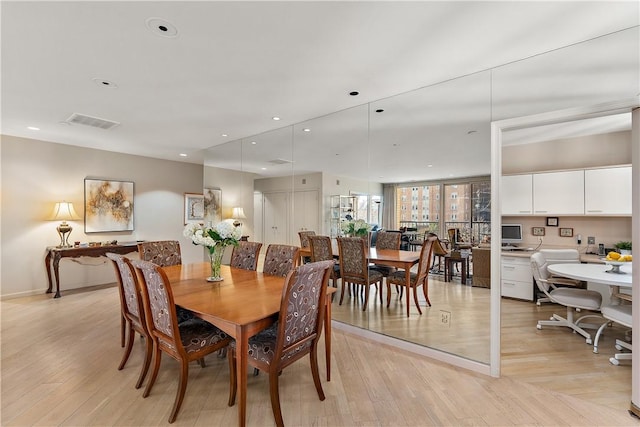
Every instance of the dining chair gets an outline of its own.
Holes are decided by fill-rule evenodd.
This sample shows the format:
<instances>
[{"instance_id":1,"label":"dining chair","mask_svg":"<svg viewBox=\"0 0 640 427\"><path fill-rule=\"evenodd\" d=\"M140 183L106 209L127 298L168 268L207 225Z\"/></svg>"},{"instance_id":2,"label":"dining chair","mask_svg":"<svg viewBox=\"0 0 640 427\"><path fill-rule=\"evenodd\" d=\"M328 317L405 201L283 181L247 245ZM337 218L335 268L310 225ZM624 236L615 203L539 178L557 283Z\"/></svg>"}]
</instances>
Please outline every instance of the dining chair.
<instances>
[{"instance_id":1,"label":"dining chair","mask_svg":"<svg viewBox=\"0 0 640 427\"><path fill-rule=\"evenodd\" d=\"M617 323L627 328L632 328L632 304L621 301L612 301L612 303L601 307L602 316L608 321L601 325L596 334L594 341L594 347L593 352L598 354L598 347L599 339L604 329L612 322ZM615 344L615 348L620 351L624 349L629 351L614 354L609 360L612 365L619 365L620 360L632 360L632 345L629 343L619 339L616 339Z\"/></svg>"},{"instance_id":2,"label":"dining chair","mask_svg":"<svg viewBox=\"0 0 640 427\"><path fill-rule=\"evenodd\" d=\"M125 321L127 336L125 351L118 367L118 371L123 369L131 353L136 333L139 333L145 343L145 350L144 359L140 374L135 385L136 389L140 388L148 371L153 350L151 337L147 329L140 288L134 268L131 264L128 259L121 255L113 253L106 253L106 255L112 262L115 269L119 292L121 309L121 316Z\"/></svg>"},{"instance_id":3,"label":"dining chair","mask_svg":"<svg viewBox=\"0 0 640 427\"><path fill-rule=\"evenodd\" d=\"M538 251L544 256L545 264L547 266L560 263L581 263L580 255L577 249L542 249ZM585 282L569 278L556 276L557 275L547 274L545 278L548 282L550 290L556 289L558 287L569 287L586 288L586 283ZM536 304L539 305L544 302L551 302L549 298L545 296L539 296L536 300Z\"/></svg>"},{"instance_id":4,"label":"dining chair","mask_svg":"<svg viewBox=\"0 0 640 427\"><path fill-rule=\"evenodd\" d=\"M544 254L540 252L534 252L530 258L532 274L537 287L546 297L549 301L566 307L567 313L566 318L554 313L550 320L539 320L537 323L537 329L541 330L544 326L560 326L567 327L583 336L586 340L587 344L592 344L591 335L584 329L598 329L600 325L590 324L583 323L583 319L594 318L602 319L601 314L589 313L581 316L574 320L574 315L578 310L600 311L600 307L602 302L602 297L599 292L585 289L553 286L553 280L547 268L548 264Z\"/></svg>"},{"instance_id":5,"label":"dining chair","mask_svg":"<svg viewBox=\"0 0 640 427\"><path fill-rule=\"evenodd\" d=\"M300 246L303 248L310 248L309 237L312 236L316 235L315 231L302 231L298 232L300 240ZM311 257L304 257L303 263L304 262L309 262L311 261Z\"/></svg>"},{"instance_id":6,"label":"dining chair","mask_svg":"<svg viewBox=\"0 0 640 427\"><path fill-rule=\"evenodd\" d=\"M309 236L309 244L311 252L311 262L328 261L333 261L334 263L333 269L331 269L330 279L331 279L333 287L337 287L337 281L340 277L340 265L337 263L333 254L331 238L328 236Z\"/></svg>"},{"instance_id":7,"label":"dining chair","mask_svg":"<svg viewBox=\"0 0 640 427\"><path fill-rule=\"evenodd\" d=\"M263 273L268 275L285 277L287 273L296 267L299 262L299 247L289 245L271 244L267 248L263 269Z\"/></svg>"},{"instance_id":8,"label":"dining chair","mask_svg":"<svg viewBox=\"0 0 640 427\"><path fill-rule=\"evenodd\" d=\"M422 314L417 295L417 287L423 285L423 294L426 300L427 305L431 306L428 294L428 275L430 266L433 244L437 240L437 236L429 236L422 246L417 272L410 272L410 286L413 290L414 301L419 313ZM393 284L401 288L406 286L406 272L403 270L398 270L390 275L386 280L387 286L387 307L389 307L391 298L390 287ZM402 293L398 297L402 299Z\"/></svg>"},{"instance_id":9,"label":"dining chair","mask_svg":"<svg viewBox=\"0 0 640 427\"><path fill-rule=\"evenodd\" d=\"M376 250L384 249L395 250L400 250L402 234L398 231L378 231L375 246ZM397 268L389 266L375 265L375 264L370 267L376 271L380 272L385 278L397 270Z\"/></svg>"},{"instance_id":10,"label":"dining chair","mask_svg":"<svg viewBox=\"0 0 640 427\"><path fill-rule=\"evenodd\" d=\"M234 247L231 257L230 266L233 267L242 269L255 271L257 268L259 253L263 243L257 242L239 241L238 245Z\"/></svg>"},{"instance_id":11,"label":"dining chair","mask_svg":"<svg viewBox=\"0 0 640 427\"><path fill-rule=\"evenodd\" d=\"M378 271L369 268L367 259L368 249L366 239L358 237L337 237L340 262L340 272L342 280L342 284L341 295L339 303L341 306L344 296L345 288L350 287L349 294L357 295L356 288L362 286L365 292L363 307L363 311L366 310L369 298L370 286L375 285L379 295L381 305L382 303L382 287L383 275Z\"/></svg>"},{"instance_id":12,"label":"dining chair","mask_svg":"<svg viewBox=\"0 0 640 427\"><path fill-rule=\"evenodd\" d=\"M174 240L165 240L163 241L151 241L138 243L138 250L141 260L152 262L160 266L166 266L179 265L182 263L180 245L178 241Z\"/></svg>"},{"instance_id":13,"label":"dining chair","mask_svg":"<svg viewBox=\"0 0 640 427\"><path fill-rule=\"evenodd\" d=\"M141 281L141 291L147 328L153 339L153 345L154 363L151 375L143 394L143 399L149 395L157 377L163 352L180 363L179 383L174 404L168 419L168 423L174 423L184 398L188 379L189 363L193 361L198 361L207 355L227 346L233 340L219 329L210 323L198 318L179 323L175 307L171 285L165 272L158 265L151 262L139 260L131 260Z\"/></svg>"},{"instance_id":14,"label":"dining chair","mask_svg":"<svg viewBox=\"0 0 640 427\"><path fill-rule=\"evenodd\" d=\"M321 401L325 399L319 375L317 355L318 341L321 335L324 320L327 284L333 265L333 261L323 261L304 264L287 273L282 295L278 320L268 328L249 338L248 365L268 373L271 404L276 425L280 426L284 425L280 403L279 390L279 377L283 370L306 355L310 356L311 372L316 390ZM237 387L236 350L235 340L229 346L230 389L228 405L234 406Z\"/></svg>"}]
</instances>

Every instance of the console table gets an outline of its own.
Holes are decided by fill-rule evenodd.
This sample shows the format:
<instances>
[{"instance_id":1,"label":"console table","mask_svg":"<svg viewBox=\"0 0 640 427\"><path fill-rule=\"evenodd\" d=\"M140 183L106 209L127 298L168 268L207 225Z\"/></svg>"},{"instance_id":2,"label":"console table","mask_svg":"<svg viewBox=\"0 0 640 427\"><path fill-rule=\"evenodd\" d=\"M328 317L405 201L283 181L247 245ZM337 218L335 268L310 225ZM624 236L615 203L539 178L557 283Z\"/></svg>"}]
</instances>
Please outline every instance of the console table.
<instances>
[{"instance_id":1,"label":"console table","mask_svg":"<svg viewBox=\"0 0 640 427\"><path fill-rule=\"evenodd\" d=\"M137 252L137 242L133 242L114 245L106 245L82 247L72 247L68 248L54 247L46 247L45 265L48 281L48 288L46 293L51 293L53 286L51 272L52 265L56 284L56 290L54 298L60 298L59 262L62 258L67 257L71 258L88 257L103 257L107 253L127 254L133 252Z\"/></svg>"}]
</instances>

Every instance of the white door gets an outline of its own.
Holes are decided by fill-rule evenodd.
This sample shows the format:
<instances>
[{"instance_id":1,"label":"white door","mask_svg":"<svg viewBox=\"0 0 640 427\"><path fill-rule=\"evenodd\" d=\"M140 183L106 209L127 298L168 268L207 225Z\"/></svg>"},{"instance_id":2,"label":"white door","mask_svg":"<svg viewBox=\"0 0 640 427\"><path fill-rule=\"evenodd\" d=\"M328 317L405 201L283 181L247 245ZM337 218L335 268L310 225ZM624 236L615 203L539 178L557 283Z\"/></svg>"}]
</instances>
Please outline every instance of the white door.
<instances>
[{"instance_id":1,"label":"white door","mask_svg":"<svg viewBox=\"0 0 640 427\"><path fill-rule=\"evenodd\" d=\"M318 190L308 190L306 191L298 191L294 192L293 221L291 240L291 244L296 245L300 245L300 241L298 232L303 231L314 231L318 234L322 234L319 229L319 197Z\"/></svg>"},{"instance_id":2,"label":"white door","mask_svg":"<svg viewBox=\"0 0 640 427\"><path fill-rule=\"evenodd\" d=\"M264 193L264 224L263 229L264 239L263 244L265 248L270 244L288 244L288 236L287 225L288 217L287 210L289 196L284 192L275 192L273 193Z\"/></svg>"}]
</instances>

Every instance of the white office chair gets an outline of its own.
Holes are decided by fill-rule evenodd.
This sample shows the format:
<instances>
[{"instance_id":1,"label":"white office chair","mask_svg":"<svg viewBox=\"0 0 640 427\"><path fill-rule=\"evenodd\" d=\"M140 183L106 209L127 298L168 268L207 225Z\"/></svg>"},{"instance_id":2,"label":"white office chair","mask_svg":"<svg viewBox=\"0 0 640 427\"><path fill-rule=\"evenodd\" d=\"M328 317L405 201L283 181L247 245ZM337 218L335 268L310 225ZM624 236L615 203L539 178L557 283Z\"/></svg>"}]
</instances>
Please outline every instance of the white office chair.
<instances>
[{"instance_id":1,"label":"white office chair","mask_svg":"<svg viewBox=\"0 0 640 427\"><path fill-rule=\"evenodd\" d=\"M562 263L580 263L580 257L579 252L575 249L543 249L539 251L545 257L545 270L547 265ZM556 289L558 286L563 287L571 287L584 288L586 283L573 279L555 276L547 273L547 277L545 277L552 289ZM536 303L539 307L544 302L551 302L548 297L541 297L537 299Z\"/></svg>"},{"instance_id":2,"label":"white office chair","mask_svg":"<svg viewBox=\"0 0 640 427\"><path fill-rule=\"evenodd\" d=\"M594 344L594 353L598 353L598 344L600 336L603 331L611 322L615 322L629 328L632 327L632 304L625 304L621 302L620 304L610 304L602 307L601 310L602 316L608 321L600 326L596 334ZM631 360L632 356L632 347L630 343L617 339L616 338L615 348L620 351L624 349L629 352L617 353L608 360L614 365L619 365L619 360Z\"/></svg>"},{"instance_id":3,"label":"white office chair","mask_svg":"<svg viewBox=\"0 0 640 427\"><path fill-rule=\"evenodd\" d=\"M532 273L538 289L544 293L550 302L556 303L567 307L567 317L564 318L559 315L555 314L548 320L540 320L537 324L537 329L542 329L543 326L562 326L570 328L575 332L585 337L587 344L592 344L591 335L584 329L598 329L600 325L582 323L583 320L591 317L602 318L599 314L585 314L574 321L574 315L576 311L581 309L595 311L599 311L602 301L602 295L598 292L584 289L560 287L552 287L553 283L549 279L550 275L547 269L547 262L544 254L540 252L536 252L531 257L531 263Z\"/></svg>"}]
</instances>

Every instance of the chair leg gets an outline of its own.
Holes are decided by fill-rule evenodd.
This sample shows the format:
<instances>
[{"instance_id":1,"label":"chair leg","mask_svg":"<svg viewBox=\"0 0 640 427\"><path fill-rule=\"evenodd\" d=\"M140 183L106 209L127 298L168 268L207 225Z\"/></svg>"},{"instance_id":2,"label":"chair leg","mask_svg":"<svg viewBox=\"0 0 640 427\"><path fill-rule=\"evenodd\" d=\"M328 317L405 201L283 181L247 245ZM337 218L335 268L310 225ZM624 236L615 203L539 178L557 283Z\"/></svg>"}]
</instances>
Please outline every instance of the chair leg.
<instances>
[{"instance_id":1,"label":"chair leg","mask_svg":"<svg viewBox=\"0 0 640 427\"><path fill-rule=\"evenodd\" d=\"M420 314L422 314L422 311L420 307L417 295L417 285L413 287L414 301L416 306L419 313Z\"/></svg>"},{"instance_id":2,"label":"chair leg","mask_svg":"<svg viewBox=\"0 0 640 427\"><path fill-rule=\"evenodd\" d=\"M423 284L423 293L426 300L428 306L431 307L431 303L429 298L428 295L428 279L425 279L425 281Z\"/></svg>"},{"instance_id":3,"label":"chair leg","mask_svg":"<svg viewBox=\"0 0 640 427\"><path fill-rule=\"evenodd\" d=\"M206 363L204 359L205 358L202 358L198 359L198 362L201 367L201 368L205 368L206 367Z\"/></svg>"},{"instance_id":4,"label":"chair leg","mask_svg":"<svg viewBox=\"0 0 640 427\"><path fill-rule=\"evenodd\" d=\"M284 425L283 419L281 411L279 395L279 386L278 381L279 373L273 366L269 372L269 382L270 394L272 409L276 424L279 427L283 427Z\"/></svg>"},{"instance_id":5,"label":"chair leg","mask_svg":"<svg viewBox=\"0 0 640 427\"><path fill-rule=\"evenodd\" d=\"M154 362L151 376L143 394L143 398L146 398L149 394L155 382L158 373L161 360L161 351L158 347L154 341L153 348Z\"/></svg>"},{"instance_id":6,"label":"chair leg","mask_svg":"<svg viewBox=\"0 0 640 427\"><path fill-rule=\"evenodd\" d=\"M319 374L317 355L317 347L315 344L310 351L310 360L312 375L319 399L324 402L325 396L322 387Z\"/></svg>"},{"instance_id":7,"label":"chair leg","mask_svg":"<svg viewBox=\"0 0 640 427\"><path fill-rule=\"evenodd\" d=\"M123 356L117 370L122 370L124 367L131 353L132 348L135 337L135 332L132 325L128 321L128 335L125 350Z\"/></svg>"},{"instance_id":8,"label":"chair leg","mask_svg":"<svg viewBox=\"0 0 640 427\"><path fill-rule=\"evenodd\" d=\"M387 303L386 305L387 309L390 305L391 295L391 286L389 282L388 281L386 282L387 288L387 299L386 297ZM397 289L397 284L396 287Z\"/></svg>"},{"instance_id":9,"label":"chair leg","mask_svg":"<svg viewBox=\"0 0 640 427\"><path fill-rule=\"evenodd\" d=\"M370 290L370 286L372 285L365 285L363 286L367 289L364 289L365 295L363 306L363 311L365 311L367 307L369 296Z\"/></svg>"},{"instance_id":10,"label":"chair leg","mask_svg":"<svg viewBox=\"0 0 640 427\"><path fill-rule=\"evenodd\" d=\"M125 318L124 315L121 314L121 347L123 347L124 349L125 343L125 339L126 323L127 323Z\"/></svg>"},{"instance_id":11,"label":"chair leg","mask_svg":"<svg viewBox=\"0 0 640 427\"><path fill-rule=\"evenodd\" d=\"M179 384L171 414L170 415L168 420L169 424L174 422L181 407L184 397L186 389L188 378L189 364L188 360L181 360L181 366L179 378Z\"/></svg>"},{"instance_id":12,"label":"chair leg","mask_svg":"<svg viewBox=\"0 0 640 427\"><path fill-rule=\"evenodd\" d=\"M342 286L340 299L339 304L340 306L343 302L344 295L345 289L345 287L349 286L348 282L346 282L343 278L342 282Z\"/></svg>"},{"instance_id":13,"label":"chair leg","mask_svg":"<svg viewBox=\"0 0 640 427\"><path fill-rule=\"evenodd\" d=\"M229 361L230 381L230 386L229 395L228 406L233 406L235 403L236 394L237 390L237 376L235 354L235 350L229 348L227 353L227 357Z\"/></svg>"},{"instance_id":14,"label":"chair leg","mask_svg":"<svg viewBox=\"0 0 640 427\"><path fill-rule=\"evenodd\" d=\"M599 339L602 333L605 328L606 327L611 325L611 321L606 321L608 322L603 323L598 329L594 339L594 344L593 353L598 353L598 347Z\"/></svg>"},{"instance_id":15,"label":"chair leg","mask_svg":"<svg viewBox=\"0 0 640 427\"><path fill-rule=\"evenodd\" d=\"M145 348L145 357L141 371L137 382L134 388L138 389L141 387L149 368L153 351L153 346L152 341L150 337L146 337L145 342L146 347Z\"/></svg>"}]
</instances>

